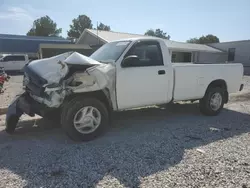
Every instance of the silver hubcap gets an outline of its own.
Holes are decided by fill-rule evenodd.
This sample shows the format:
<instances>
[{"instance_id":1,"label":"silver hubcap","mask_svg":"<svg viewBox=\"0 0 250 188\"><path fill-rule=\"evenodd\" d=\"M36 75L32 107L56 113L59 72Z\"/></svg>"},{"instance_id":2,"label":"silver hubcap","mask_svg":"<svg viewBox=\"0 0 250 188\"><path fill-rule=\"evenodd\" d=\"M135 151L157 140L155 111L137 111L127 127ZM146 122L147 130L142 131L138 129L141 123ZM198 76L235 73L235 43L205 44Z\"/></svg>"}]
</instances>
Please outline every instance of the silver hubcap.
<instances>
[{"instance_id":1,"label":"silver hubcap","mask_svg":"<svg viewBox=\"0 0 250 188\"><path fill-rule=\"evenodd\" d=\"M211 98L210 101L210 106L212 110L217 111L220 107L222 103L222 97L220 93L214 93Z\"/></svg>"},{"instance_id":2,"label":"silver hubcap","mask_svg":"<svg viewBox=\"0 0 250 188\"><path fill-rule=\"evenodd\" d=\"M100 111L96 108L91 106L86 106L88 107L84 107L78 111L74 117L74 125L77 131L83 134L88 134L94 132L99 126L101 122L101 115Z\"/></svg>"}]
</instances>

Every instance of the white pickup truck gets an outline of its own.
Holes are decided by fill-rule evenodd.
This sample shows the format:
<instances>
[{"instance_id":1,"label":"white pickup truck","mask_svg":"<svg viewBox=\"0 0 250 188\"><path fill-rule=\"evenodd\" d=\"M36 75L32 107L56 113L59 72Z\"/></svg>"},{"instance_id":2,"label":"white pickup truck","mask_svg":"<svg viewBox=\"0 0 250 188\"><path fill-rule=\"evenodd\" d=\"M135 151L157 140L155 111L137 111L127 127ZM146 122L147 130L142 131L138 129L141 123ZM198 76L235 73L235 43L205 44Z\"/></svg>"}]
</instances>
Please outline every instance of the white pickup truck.
<instances>
[{"instance_id":1,"label":"white pickup truck","mask_svg":"<svg viewBox=\"0 0 250 188\"><path fill-rule=\"evenodd\" d=\"M60 119L63 128L69 137L78 141L86 141L91 140L103 133L109 125L112 111L118 111L146 106L165 104L172 102L190 100L192 101L199 100L201 112L207 115L217 115L228 101L229 93L236 92L243 89L242 79L243 77L243 66L240 64L172 64L168 48L164 40L151 37L141 37L108 43L104 45L89 57L84 56L75 52L62 54L54 57L30 62L24 69L24 91L13 102L9 107L6 118L6 132L13 133L20 116L24 113L33 116L37 114L44 117Z\"/></svg>"}]
</instances>

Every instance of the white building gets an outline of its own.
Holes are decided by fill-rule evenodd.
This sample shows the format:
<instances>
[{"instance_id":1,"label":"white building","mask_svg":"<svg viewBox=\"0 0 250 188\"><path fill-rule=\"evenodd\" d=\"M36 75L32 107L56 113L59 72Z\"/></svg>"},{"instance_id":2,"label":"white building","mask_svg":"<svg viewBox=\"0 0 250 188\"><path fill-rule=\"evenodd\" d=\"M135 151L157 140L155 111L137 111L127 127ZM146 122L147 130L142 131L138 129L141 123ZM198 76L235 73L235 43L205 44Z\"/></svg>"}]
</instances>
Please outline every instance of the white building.
<instances>
[{"instance_id":1,"label":"white building","mask_svg":"<svg viewBox=\"0 0 250 188\"><path fill-rule=\"evenodd\" d=\"M240 41L234 41L230 42L214 43L208 45L222 51L227 52L227 61L233 63L241 63L245 66L243 67L250 67L250 40L244 40Z\"/></svg>"},{"instance_id":2,"label":"white building","mask_svg":"<svg viewBox=\"0 0 250 188\"><path fill-rule=\"evenodd\" d=\"M168 40L166 40L166 43L170 51L172 59L172 62L188 62L203 63L212 62L207 59L212 58L217 62L225 62L227 57L227 53L223 51L206 45L198 44L194 44L179 42ZM139 37L143 36L145 35L141 35L125 33L109 31L104 31L89 29L85 29L77 41L76 44L84 44L88 45L93 48L97 48L101 46L106 43L117 40Z\"/></svg>"}]
</instances>

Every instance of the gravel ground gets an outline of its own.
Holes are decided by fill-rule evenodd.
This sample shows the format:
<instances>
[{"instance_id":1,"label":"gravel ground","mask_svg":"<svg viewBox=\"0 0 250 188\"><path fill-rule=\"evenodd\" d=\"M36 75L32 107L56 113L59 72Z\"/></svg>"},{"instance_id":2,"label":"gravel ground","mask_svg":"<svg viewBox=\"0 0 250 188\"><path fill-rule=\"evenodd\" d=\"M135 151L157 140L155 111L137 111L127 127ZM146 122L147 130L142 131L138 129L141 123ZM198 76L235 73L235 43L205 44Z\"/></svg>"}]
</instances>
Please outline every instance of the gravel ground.
<instances>
[{"instance_id":1,"label":"gravel ground","mask_svg":"<svg viewBox=\"0 0 250 188\"><path fill-rule=\"evenodd\" d=\"M5 89L4 93L0 94L0 108L2 108L7 107L12 100L19 91L21 91L22 87L22 75L9 75L11 76L9 81L4 83L4 89Z\"/></svg>"},{"instance_id":2,"label":"gravel ground","mask_svg":"<svg viewBox=\"0 0 250 188\"><path fill-rule=\"evenodd\" d=\"M171 109L151 108L117 113L110 131L102 137L88 143L75 143L68 139L60 129L52 128L54 123L36 117L32 119L24 116L15 135L9 136L3 131L4 127L0 125L0 187L110 187L187 187L208 187L243 188L250 187L250 84L250 77L245 77L245 89L241 94L231 95L231 101L219 116L213 117L207 117L200 114L196 104L190 104L174 105ZM4 124L4 116L0 116L0 124Z\"/></svg>"}]
</instances>

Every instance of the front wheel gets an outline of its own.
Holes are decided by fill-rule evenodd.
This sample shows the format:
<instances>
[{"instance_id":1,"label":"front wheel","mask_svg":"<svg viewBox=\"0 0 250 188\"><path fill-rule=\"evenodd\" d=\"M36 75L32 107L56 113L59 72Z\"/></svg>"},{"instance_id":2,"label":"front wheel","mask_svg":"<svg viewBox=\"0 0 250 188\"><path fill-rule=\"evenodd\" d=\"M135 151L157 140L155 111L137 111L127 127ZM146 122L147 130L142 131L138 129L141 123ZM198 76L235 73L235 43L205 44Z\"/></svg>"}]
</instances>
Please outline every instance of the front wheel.
<instances>
[{"instance_id":1,"label":"front wheel","mask_svg":"<svg viewBox=\"0 0 250 188\"><path fill-rule=\"evenodd\" d=\"M62 117L61 123L62 121L62 126L66 133L72 140L79 141L89 141L94 139L104 133L106 129L108 126L108 111L106 107L102 102L97 99L93 98L75 98L65 106L64 107L65 111L62 113Z\"/></svg>"},{"instance_id":2,"label":"front wheel","mask_svg":"<svg viewBox=\"0 0 250 188\"><path fill-rule=\"evenodd\" d=\"M203 114L211 116L214 116L219 114L223 107L225 102L225 92L222 88L216 87L214 88L209 88L206 93L204 97L200 100L200 110Z\"/></svg>"}]
</instances>

